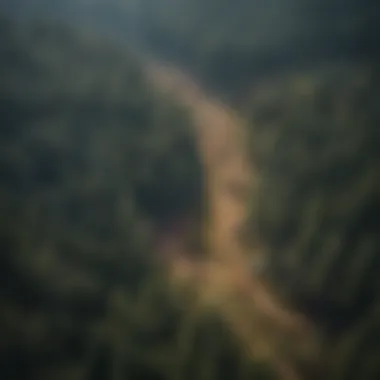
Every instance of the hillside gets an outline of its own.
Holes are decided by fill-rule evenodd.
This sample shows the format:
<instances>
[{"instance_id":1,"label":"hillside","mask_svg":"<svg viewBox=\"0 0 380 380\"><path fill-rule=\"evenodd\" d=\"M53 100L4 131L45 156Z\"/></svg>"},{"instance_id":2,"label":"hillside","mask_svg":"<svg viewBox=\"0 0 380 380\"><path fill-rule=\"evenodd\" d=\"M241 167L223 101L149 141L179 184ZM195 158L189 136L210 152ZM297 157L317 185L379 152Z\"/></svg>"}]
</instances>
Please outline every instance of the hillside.
<instances>
[{"instance_id":1,"label":"hillside","mask_svg":"<svg viewBox=\"0 0 380 380\"><path fill-rule=\"evenodd\" d=\"M172 378L178 369L177 332L183 313L169 291L160 253L155 244L157 232L185 217L198 221L203 212L202 171L196 150L190 121L182 107L154 92L132 56L98 40L81 37L76 32L46 24L19 25L2 18L0 40L0 215L0 377L5 380L38 379L69 379Z\"/></svg>"},{"instance_id":2,"label":"hillside","mask_svg":"<svg viewBox=\"0 0 380 380\"><path fill-rule=\"evenodd\" d=\"M90 230L94 239L122 230L128 251L133 252L136 232L124 235L125 223L142 233L140 257L165 257L165 282L162 278L165 297L173 290L182 297L174 305L188 305L171 320L171 340L165 355L145 361L145 353L135 354L140 368L156 368L146 376L151 379L271 378L273 369L284 379L374 380L380 377L379 354L379 194L379 57L378 40L379 1L256 0L250 2L167 0L60 2L49 0L34 0L20 13L10 0L3 3L15 14L66 21L105 39L82 42L72 35L43 28L27 35L45 36L41 45L7 32L2 55L13 57L2 66L4 131L2 155L3 174L9 186L2 190L6 236L20 225L32 236L48 227L66 238L66 230L78 237ZM97 198L79 214L91 215L70 226L78 218L78 206L86 205L94 185L110 184L113 200L118 199L121 185L134 214L108 227L110 207L92 213L104 200ZM30 137L33 145L36 137L20 126L29 124L36 112L57 119L53 134L44 135L50 117L35 130L50 147L60 141L60 161L47 152L40 158L40 147L23 156ZM59 161L67 174L53 193L32 184L59 170L51 163ZM146 53L144 62L134 62L117 48L110 48L107 38ZM136 128L107 127L125 120ZM314 346L316 333L320 357L306 350ZM86 113L72 113L85 98ZM44 207L41 224L35 223L39 211L38 201ZM23 133L22 143L12 135L14 129ZM106 128L92 128L106 117ZM80 133L73 125L92 125ZM149 312L154 325L160 312ZM74 197L74 207L61 193ZM94 91L83 91L91 83L96 83ZM58 93L59 103L46 101ZM187 232L196 244L187 245ZM128 66L125 82L120 72ZM73 187L72 175L81 182ZM4 275L12 269L6 261ZM27 196L20 190L34 188ZM137 317L144 331L144 318ZM122 115L117 112L122 97ZM159 272L150 268L148 277ZM21 105L26 113L15 112ZM141 266L152 265L150 258Z\"/></svg>"},{"instance_id":3,"label":"hillside","mask_svg":"<svg viewBox=\"0 0 380 380\"><path fill-rule=\"evenodd\" d=\"M225 169L216 167L221 147L233 136L235 121L217 105L204 98L195 106L186 101L186 93L162 93L172 86L165 78L165 70L147 67L144 73L140 62L128 52L94 36L82 35L76 30L44 23L19 23L3 18L1 22L0 104L1 116L0 141L0 218L1 265L0 296L1 377L6 380L43 379L99 380L104 379L249 379L255 376L266 380L277 378L278 372L290 379L293 373L276 338L299 325L266 290L256 291L244 264L246 260L237 255L232 262L226 260L239 251L233 231L242 220L244 208L225 194ZM208 138L205 123L210 117L216 121L227 118L225 133L214 149L210 146L221 130L216 129ZM239 341L245 330L235 331L240 322L251 330L248 349ZM247 315L243 310L235 313L230 304L237 295L235 305L240 308L244 302L254 302ZM181 280L181 267L191 271L190 281L203 272L197 283ZM249 318L263 314L263 319L253 323ZM202 244L204 232L212 238ZM223 260L219 271L216 267L218 257ZM237 156L239 166L245 161ZM233 159L231 169L237 168ZM269 332L275 328L274 338ZM231 211L227 216L226 205Z\"/></svg>"},{"instance_id":4,"label":"hillside","mask_svg":"<svg viewBox=\"0 0 380 380\"><path fill-rule=\"evenodd\" d=\"M380 375L380 367L374 358L379 356L380 342L377 336L380 330L379 305L379 233L380 159L378 145L380 138L378 127L379 119L380 84L377 66L341 65L302 73L256 88L247 106L252 120L250 131L251 159L264 179L251 204L251 215L246 224L246 238L255 244L249 231L255 230L268 255L267 275L297 308L305 313L321 328L326 339L325 348L327 364L324 379L377 379Z\"/></svg>"},{"instance_id":5,"label":"hillside","mask_svg":"<svg viewBox=\"0 0 380 380\"><path fill-rule=\"evenodd\" d=\"M278 74L311 68L330 62L369 60L378 55L379 15L379 3L375 0L326 1L314 0L256 0L252 1L240 0L236 1L220 0L193 1L183 0L140 0L138 11L138 28L141 39L150 49L188 69L219 94L236 101L253 85L265 78L270 78Z\"/></svg>"}]
</instances>

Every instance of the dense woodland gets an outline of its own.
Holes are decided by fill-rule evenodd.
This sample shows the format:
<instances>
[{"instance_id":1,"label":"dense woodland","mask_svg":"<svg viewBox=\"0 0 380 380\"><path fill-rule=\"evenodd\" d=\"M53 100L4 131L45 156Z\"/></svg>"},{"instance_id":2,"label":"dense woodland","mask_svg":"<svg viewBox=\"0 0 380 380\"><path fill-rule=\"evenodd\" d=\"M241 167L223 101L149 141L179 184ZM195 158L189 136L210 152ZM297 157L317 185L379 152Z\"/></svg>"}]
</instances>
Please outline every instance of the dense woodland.
<instances>
[{"instance_id":1,"label":"dense woodland","mask_svg":"<svg viewBox=\"0 0 380 380\"><path fill-rule=\"evenodd\" d=\"M1 151L0 168L1 188L2 302L8 312L2 314L2 348L14 362L12 368L44 369L45 378L58 378L55 367L93 379L114 378L185 379L266 379L267 374L258 374L217 321L197 323L183 353L176 349L179 331L187 331L178 304L170 299L162 276L153 275L151 230L195 210L194 218L203 213L202 179L186 114L171 102L155 96L132 58L95 40L83 41L66 30L38 28L18 33L2 22L1 61ZM380 90L378 41L380 6L378 1L269 0L265 1L192 0L82 1L4 1L7 10L24 16L29 14L69 21L126 43L135 44L183 67L211 90L234 103L247 118L251 158L262 177L261 186L255 190L247 207L247 221L243 235L247 244L261 244L268 252L267 278L300 310L314 322L324 339L323 379L342 380L380 379L379 195ZM106 329L123 319L113 334ZM80 352L73 350L74 342L83 342ZM21 372L8 378L27 378ZM61 378L76 378L62 371ZM68 274L76 280L64 282ZM168 170L164 176L159 163ZM153 331L165 331L156 337Z\"/></svg>"},{"instance_id":2,"label":"dense woodland","mask_svg":"<svg viewBox=\"0 0 380 380\"><path fill-rule=\"evenodd\" d=\"M247 223L248 238L254 237L249 231L256 230L256 235L251 242L258 238L266 244L269 258L268 275L297 307L311 317L326 336L326 357L331 366L323 378L340 379L377 379L380 375L379 357L380 353L380 306L379 257L380 237L379 232L380 160L379 145L380 139L379 124L380 84L378 71L364 66L339 67L303 73L257 89L249 104L252 123L251 132L251 157L263 176L263 181L251 206L251 216Z\"/></svg>"},{"instance_id":3,"label":"dense woodland","mask_svg":"<svg viewBox=\"0 0 380 380\"><path fill-rule=\"evenodd\" d=\"M100 31L124 42L134 41L147 50L178 64L190 71L216 92L230 101L240 101L242 95L259 81L286 71L296 71L306 67L311 68L329 62L339 62L364 60L371 61L378 56L379 14L379 4L377 0L250 0L115 0L63 1L53 0L4 0L4 6L19 15L41 15L61 19Z\"/></svg>"},{"instance_id":4,"label":"dense woodland","mask_svg":"<svg viewBox=\"0 0 380 380\"><path fill-rule=\"evenodd\" d=\"M190 300L178 300L168 288L164 269L156 259L160 252L153 242L155 232L185 216L200 220L203 213L202 170L197 155L190 120L184 110L152 89L132 56L94 38L82 37L76 32L43 24L17 24L1 19L0 49L0 210L0 373L3 380L112 379L247 379L264 370L253 367L215 315L200 319L188 312Z\"/></svg>"},{"instance_id":5,"label":"dense woodland","mask_svg":"<svg viewBox=\"0 0 380 380\"><path fill-rule=\"evenodd\" d=\"M286 70L297 70L303 67L318 65L326 61L347 60L372 57L377 54L378 16L379 6L376 0L359 1L281 0L228 1L214 0L199 1L177 0L144 0L139 2L140 22L138 26L143 39L151 47L193 70L197 76L218 92L230 98L237 96L258 80Z\"/></svg>"}]
</instances>

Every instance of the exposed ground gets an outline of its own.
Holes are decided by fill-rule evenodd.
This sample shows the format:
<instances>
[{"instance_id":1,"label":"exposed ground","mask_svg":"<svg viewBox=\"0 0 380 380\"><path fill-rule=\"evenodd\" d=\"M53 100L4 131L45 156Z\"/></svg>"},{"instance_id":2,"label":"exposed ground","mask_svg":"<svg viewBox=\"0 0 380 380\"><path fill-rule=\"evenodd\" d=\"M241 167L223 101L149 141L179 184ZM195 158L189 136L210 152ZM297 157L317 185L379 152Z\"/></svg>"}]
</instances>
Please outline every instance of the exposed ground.
<instances>
[{"instance_id":1,"label":"exposed ground","mask_svg":"<svg viewBox=\"0 0 380 380\"><path fill-rule=\"evenodd\" d=\"M259 261L265 257L261 249L248 252L237 239L237 232L245 218L247 197L252 194L259 178L249 165L246 156L243 121L229 108L211 97L203 89L177 68L151 61L148 66L148 71L154 84L160 91L171 93L189 108L195 123L199 149L204 164L208 209L208 219L205 225L207 240L207 256L196 260L184 243L184 238L177 233L166 237L166 243L162 245L162 250L171 257L170 264L174 280L197 290L197 307L216 308L244 345L249 355L257 359L269 360L276 366L282 379L301 379L288 360L294 350L306 352L309 347L311 329L302 317L286 310L262 279L253 273L252 266L253 259Z\"/></svg>"}]
</instances>

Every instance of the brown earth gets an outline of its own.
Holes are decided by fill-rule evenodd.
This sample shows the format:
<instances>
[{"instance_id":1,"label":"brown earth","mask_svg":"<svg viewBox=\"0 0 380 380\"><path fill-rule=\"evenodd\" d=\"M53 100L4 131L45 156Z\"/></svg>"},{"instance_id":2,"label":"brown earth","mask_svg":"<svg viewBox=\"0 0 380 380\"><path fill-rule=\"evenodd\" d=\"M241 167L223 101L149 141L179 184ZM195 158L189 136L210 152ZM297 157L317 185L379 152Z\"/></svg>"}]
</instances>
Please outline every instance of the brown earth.
<instances>
[{"instance_id":1,"label":"brown earth","mask_svg":"<svg viewBox=\"0 0 380 380\"><path fill-rule=\"evenodd\" d=\"M200 86L177 68L151 61L148 65L148 72L154 85L159 91L173 95L189 108L194 120L199 149L204 166L208 208L208 219L206 225L207 247L207 255L201 260L194 258L185 245L183 237L178 233L166 237L166 243L160 248L168 256L169 250L171 274L176 284L186 285L197 291L197 307L217 310L243 344L248 354L255 359L269 361L277 367L281 379L301 379L291 363L294 355L298 357L301 351L306 355L310 355L312 330L304 318L286 309L262 279L252 271L252 258L259 260L265 257L261 249L248 251L239 241L236 234L246 216L248 194L252 195L259 177L247 160L244 133L244 121L235 114L230 108L207 95Z\"/></svg>"}]
</instances>

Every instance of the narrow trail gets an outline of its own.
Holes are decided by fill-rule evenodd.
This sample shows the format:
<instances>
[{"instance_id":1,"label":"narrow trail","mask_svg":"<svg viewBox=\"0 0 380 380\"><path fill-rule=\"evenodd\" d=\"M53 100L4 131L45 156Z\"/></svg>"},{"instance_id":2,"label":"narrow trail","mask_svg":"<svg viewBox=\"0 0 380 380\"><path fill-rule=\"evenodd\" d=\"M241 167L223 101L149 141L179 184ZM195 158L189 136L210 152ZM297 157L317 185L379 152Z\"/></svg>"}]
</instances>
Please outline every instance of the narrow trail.
<instances>
[{"instance_id":1,"label":"narrow trail","mask_svg":"<svg viewBox=\"0 0 380 380\"><path fill-rule=\"evenodd\" d=\"M243 343L249 355L257 359L270 360L277 368L281 378L289 380L300 380L299 376L284 357L283 351L289 354L293 345L306 351L310 348L308 342L309 326L302 317L289 312L280 303L262 280L252 273L252 258L256 256L260 260L261 251L249 252L238 242L237 231L246 217L246 201L258 179L245 154L244 123L231 109L206 95L199 86L177 68L151 61L148 65L148 73L157 89L164 93L171 93L190 109L194 121L200 154L204 165L207 197L209 206L209 219L207 224L208 252L207 258L202 261L192 260L180 238L172 244L173 253L171 263L173 278L177 281L182 281L197 287L199 305L216 308L234 332Z\"/></svg>"}]
</instances>

